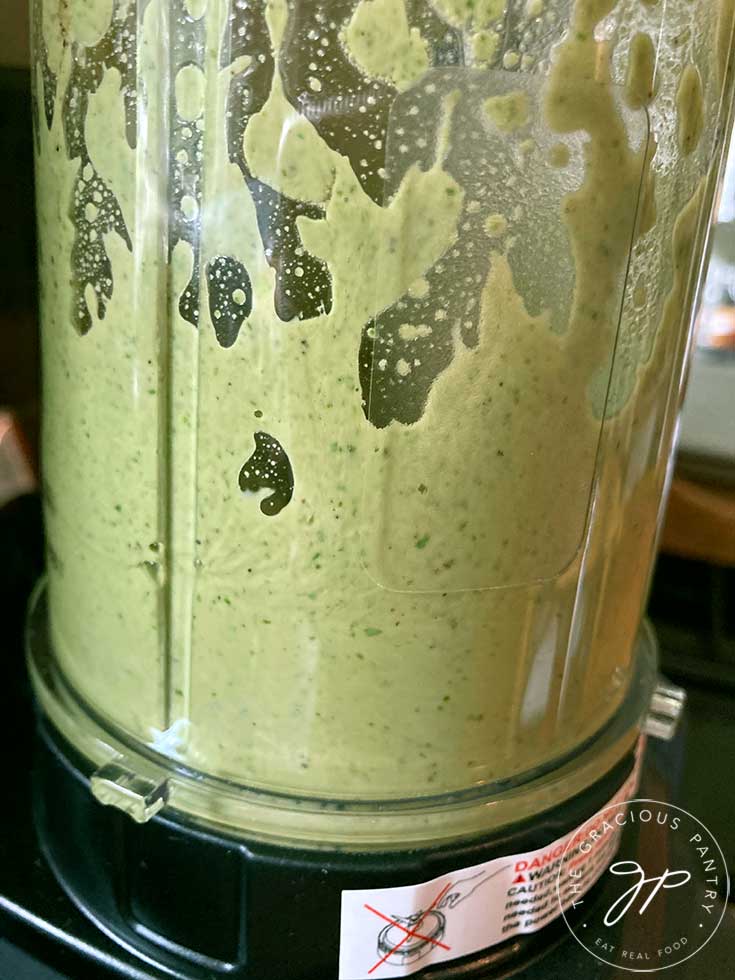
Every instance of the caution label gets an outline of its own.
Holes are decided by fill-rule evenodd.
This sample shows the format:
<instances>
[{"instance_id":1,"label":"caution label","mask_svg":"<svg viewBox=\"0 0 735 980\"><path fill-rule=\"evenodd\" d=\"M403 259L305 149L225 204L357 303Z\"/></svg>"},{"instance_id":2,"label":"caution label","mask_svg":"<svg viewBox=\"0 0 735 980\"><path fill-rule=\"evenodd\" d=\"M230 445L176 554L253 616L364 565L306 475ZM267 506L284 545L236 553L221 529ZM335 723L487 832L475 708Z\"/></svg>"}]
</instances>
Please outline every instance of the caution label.
<instances>
[{"instance_id":1,"label":"caution label","mask_svg":"<svg viewBox=\"0 0 735 980\"><path fill-rule=\"evenodd\" d=\"M414 885L383 889L349 890L342 891L339 980L363 980L409 976L425 967L484 950L515 935L536 932L555 919L593 886L611 861L619 846L621 830L601 837L599 845L591 847L578 828L536 851L499 858ZM638 782L641 753L639 745L638 760L628 779L601 810L634 797ZM558 895L557 886L562 863L567 871L561 878L562 886ZM583 824L589 833L590 818Z\"/></svg>"}]
</instances>

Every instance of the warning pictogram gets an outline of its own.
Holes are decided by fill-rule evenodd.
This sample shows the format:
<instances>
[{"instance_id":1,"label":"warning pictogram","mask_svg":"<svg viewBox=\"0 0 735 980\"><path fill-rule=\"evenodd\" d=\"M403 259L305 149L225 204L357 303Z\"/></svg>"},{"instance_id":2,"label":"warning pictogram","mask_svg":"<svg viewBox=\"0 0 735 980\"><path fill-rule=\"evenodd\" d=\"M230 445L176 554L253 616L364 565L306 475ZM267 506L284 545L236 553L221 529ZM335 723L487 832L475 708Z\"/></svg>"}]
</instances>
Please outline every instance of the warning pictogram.
<instances>
[{"instance_id":1,"label":"warning pictogram","mask_svg":"<svg viewBox=\"0 0 735 980\"><path fill-rule=\"evenodd\" d=\"M596 849L585 851L577 847L579 826L534 851L493 858L474 866L448 871L445 875L411 885L342 891L338 980L395 980L409 977L433 966L485 950L514 936L534 933L562 914L556 893L557 873L568 844L565 866L581 875L573 880L580 883L575 897L585 894L603 871L607 862L598 863ZM630 799L639 774L635 767L608 805Z\"/></svg>"},{"instance_id":2,"label":"warning pictogram","mask_svg":"<svg viewBox=\"0 0 735 980\"><path fill-rule=\"evenodd\" d=\"M445 918L436 908L452 886L450 882L445 885L427 909L410 917L393 917L383 913L366 903L363 907L389 924L382 929L378 939L378 951L383 955L368 971L368 975L372 975L380 966L389 961L403 963L412 962L433 946L449 951L450 947L441 941L445 926Z\"/></svg>"}]
</instances>

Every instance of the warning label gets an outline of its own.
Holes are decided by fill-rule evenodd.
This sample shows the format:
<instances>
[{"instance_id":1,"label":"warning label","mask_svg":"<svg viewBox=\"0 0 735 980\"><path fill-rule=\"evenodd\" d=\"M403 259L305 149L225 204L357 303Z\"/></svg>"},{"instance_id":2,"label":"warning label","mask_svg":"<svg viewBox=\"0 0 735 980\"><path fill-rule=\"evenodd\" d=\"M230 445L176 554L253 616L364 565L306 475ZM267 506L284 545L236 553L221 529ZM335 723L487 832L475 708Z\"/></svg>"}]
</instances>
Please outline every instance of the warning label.
<instances>
[{"instance_id":1,"label":"warning label","mask_svg":"<svg viewBox=\"0 0 735 980\"><path fill-rule=\"evenodd\" d=\"M392 888L342 891L339 980L361 980L407 976L429 965L458 958L485 949L515 935L536 932L561 914L594 885L611 861L619 845L621 828L590 843L590 829L595 824L588 818L583 831L577 829L535 851L498 858L419 884ZM625 783L600 811L633 797L638 783L638 762ZM568 871L559 879L562 863ZM560 895L556 894L558 879L562 882Z\"/></svg>"}]
</instances>

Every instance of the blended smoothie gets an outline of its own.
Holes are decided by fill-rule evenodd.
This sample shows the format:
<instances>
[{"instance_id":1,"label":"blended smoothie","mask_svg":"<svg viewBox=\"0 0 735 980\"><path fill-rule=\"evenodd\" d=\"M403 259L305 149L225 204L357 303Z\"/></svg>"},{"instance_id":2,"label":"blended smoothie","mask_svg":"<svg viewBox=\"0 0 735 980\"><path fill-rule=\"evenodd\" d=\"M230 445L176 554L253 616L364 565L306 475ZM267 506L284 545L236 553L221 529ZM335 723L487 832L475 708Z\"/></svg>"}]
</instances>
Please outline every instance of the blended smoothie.
<instances>
[{"instance_id":1,"label":"blended smoothie","mask_svg":"<svg viewBox=\"0 0 735 980\"><path fill-rule=\"evenodd\" d=\"M84 699L132 736L205 773L300 796L382 799L440 795L526 772L573 751L611 718L628 690L671 442L697 262L715 185L712 163L733 22L733 0L522 2L451 0L146 0L36 0L34 71L43 335L45 489L52 644L61 670Z\"/></svg>"}]
</instances>

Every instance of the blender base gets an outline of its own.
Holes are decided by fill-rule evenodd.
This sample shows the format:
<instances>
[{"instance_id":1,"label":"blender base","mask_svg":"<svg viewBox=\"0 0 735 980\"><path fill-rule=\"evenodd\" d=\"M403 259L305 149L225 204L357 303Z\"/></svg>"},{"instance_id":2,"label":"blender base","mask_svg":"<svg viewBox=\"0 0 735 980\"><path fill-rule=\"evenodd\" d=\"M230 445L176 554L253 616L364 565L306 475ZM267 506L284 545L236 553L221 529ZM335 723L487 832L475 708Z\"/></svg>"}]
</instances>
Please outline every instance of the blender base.
<instances>
[{"instance_id":1,"label":"blender base","mask_svg":"<svg viewBox=\"0 0 735 980\"><path fill-rule=\"evenodd\" d=\"M423 881L496 858L540 848L584 822L616 792L634 767L633 751L585 791L542 814L483 838L410 850L355 852L294 848L217 833L167 812L140 826L116 808L99 804L89 791L91 768L41 715L34 781L35 820L42 849L60 884L80 909L107 934L158 971L181 980L209 980L220 975L242 980L334 980L339 956L341 895L343 890L392 887ZM462 977L507 975L548 951L567 931L559 918L533 935L518 936L468 957L418 969L412 976L448 980Z\"/></svg>"}]
</instances>

